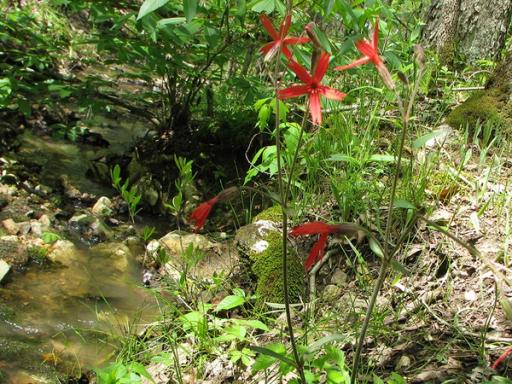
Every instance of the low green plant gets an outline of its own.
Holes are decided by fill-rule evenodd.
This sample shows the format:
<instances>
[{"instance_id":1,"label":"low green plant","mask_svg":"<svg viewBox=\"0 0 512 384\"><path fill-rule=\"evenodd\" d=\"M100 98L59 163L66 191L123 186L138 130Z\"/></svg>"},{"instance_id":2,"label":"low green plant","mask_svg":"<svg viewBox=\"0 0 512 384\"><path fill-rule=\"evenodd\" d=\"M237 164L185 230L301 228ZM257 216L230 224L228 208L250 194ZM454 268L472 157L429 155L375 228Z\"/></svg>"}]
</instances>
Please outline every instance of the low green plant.
<instances>
[{"instance_id":1,"label":"low green plant","mask_svg":"<svg viewBox=\"0 0 512 384\"><path fill-rule=\"evenodd\" d=\"M141 236L144 242L147 243L149 242L156 230L156 228L151 226L144 226Z\"/></svg>"},{"instance_id":2,"label":"low green plant","mask_svg":"<svg viewBox=\"0 0 512 384\"><path fill-rule=\"evenodd\" d=\"M30 259L36 262L40 263L45 261L48 254L48 249L40 246L35 245L28 247L27 251Z\"/></svg>"},{"instance_id":3,"label":"low green plant","mask_svg":"<svg viewBox=\"0 0 512 384\"><path fill-rule=\"evenodd\" d=\"M134 384L141 383L144 377L154 384L155 382L142 364L135 362L131 362L126 364L118 362L103 368L98 368L94 369L96 376L96 380L98 384Z\"/></svg>"},{"instance_id":4,"label":"low green plant","mask_svg":"<svg viewBox=\"0 0 512 384\"><path fill-rule=\"evenodd\" d=\"M138 191L138 189L136 185L129 186L129 182L128 178L124 183L122 183L121 172L121 168L117 163L111 171L111 175L112 183L113 187L119 192L122 198L128 205L129 215L130 219L133 224L136 214L142 210L137 208L141 200L142 196Z\"/></svg>"}]
</instances>

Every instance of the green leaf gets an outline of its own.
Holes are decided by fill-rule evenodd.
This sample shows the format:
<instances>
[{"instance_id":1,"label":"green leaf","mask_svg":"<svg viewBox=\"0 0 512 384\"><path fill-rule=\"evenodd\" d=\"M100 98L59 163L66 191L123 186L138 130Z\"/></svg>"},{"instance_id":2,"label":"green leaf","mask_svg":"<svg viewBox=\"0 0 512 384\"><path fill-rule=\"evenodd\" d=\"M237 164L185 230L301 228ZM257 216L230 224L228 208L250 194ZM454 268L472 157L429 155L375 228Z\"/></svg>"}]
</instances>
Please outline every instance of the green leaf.
<instances>
[{"instance_id":1,"label":"green leaf","mask_svg":"<svg viewBox=\"0 0 512 384\"><path fill-rule=\"evenodd\" d=\"M264 331L269 331L269 329L266 324L258 320L251 320L239 319L241 320L236 320L237 323L241 325L245 325L247 327L258 329Z\"/></svg>"},{"instance_id":2,"label":"green leaf","mask_svg":"<svg viewBox=\"0 0 512 384\"><path fill-rule=\"evenodd\" d=\"M197 10L197 0L183 0L183 5L185 16L187 20L187 22L189 22L193 19L196 14Z\"/></svg>"},{"instance_id":3,"label":"green leaf","mask_svg":"<svg viewBox=\"0 0 512 384\"><path fill-rule=\"evenodd\" d=\"M446 130L437 130L424 135L419 137L413 142L412 147L416 149L425 146L427 142L437 137L442 136L446 134Z\"/></svg>"},{"instance_id":4,"label":"green leaf","mask_svg":"<svg viewBox=\"0 0 512 384\"><path fill-rule=\"evenodd\" d=\"M253 351L258 353L270 359L260 359L258 358L253 367L254 372L270 367L276 359L292 367L297 368L296 362L284 355L285 349L283 345L278 344L278 345L269 346L269 348L260 347L254 346L248 346ZM258 360L261 362L257 365ZM277 350L278 352L274 351Z\"/></svg>"},{"instance_id":5,"label":"green leaf","mask_svg":"<svg viewBox=\"0 0 512 384\"><path fill-rule=\"evenodd\" d=\"M370 237L369 240L370 249L378 256L382 258L384 257L384 254L381 247L378 243L377 241Z\"/></svg>"},{"instance_id":6,"label":"green leaf","mask_svg":"<svg viewBox=\"0 0 512 384\"><path fill-rule=\"evenodd\" d=\"M268 14L272 13L274 11L275 7L275 1L273 0L253 0L249 5L252 11L259 13L264 12Z\"/></svg>"},{"instance_id":7,"label":"green leaf","mask_svg":"<svg viewBox=\"0 0 512 384\"><path fill-rule=\"evenodd\" d=\"M347 338L346 337L340 334L332 334L323 337L310 344L308 347L308 351L311 352L316 352L326 344L329 343L336 341L344 340Z\"/></svg>"},{"instance_id":8,"label":"green leaf","mask_svg":"<svg viewBox=\"0 0 512 384\"><path fill-rule=\"evenodd\" d=\"M391 155L373 154L368 161L371 162L394 162L396 161L396 157Z\"/></svg>"},{"instance_id":9,"label":"green leaf","mask_svg":"<svg viewBox=\"0 0 512 384\"><path fill-rule=\"evenodd\" d=\"M128 368L133 372L148 379L152 382L155 383L151 376L143 365L137 362L133 362L129 364Z\"/></svg>"},{"instance_id":10,"label":"green leaf","mask_svg":"<svg viewBox=\"0 0 512 384\"><path fill-rule=\"evenodd\" d=\"M328 369L327 372L327 382L329 383L338 384L345 383L344 375L339 371L334 369Z\"/></svg>"},{"instance_id":11,"label":"green leaf","mask_svg":"<svg viewBox=\"0 0 512 384\"><path fill-rule=\"evenodd\" d=\"M243 305L245 301L245 298L241 296L231 295L229 295L224 298L217 306L214 312L218 312L223 310L227 310Z\"/></svg>"},{"instance_id":12,"label":"green leaf","mask_svg":"<svg viewBox=\"0 0 512 384\"><path fill-rule=\"evenodd\" d=\"M353 157L347 155L341 154L333 154L326 160L331 161L336 161L347 162L351 163L355 165L359 165L360 163L358 160Z\"/></svg>"},{"instance_id":13,"label":"green leaf","mask_svg":"<svg viewBox=\"0 0 512 384\"><path fill-rule=\"evenodd\" d=\"M137 19L138 20L145 16L161 7L166 4L169 0L145 0L140 9L138 14Z\"/></svg>"},{"instance_id":14,"label":"green leaf","mask_svg":"<svg viewBox=\"0 0 512 384\"><path fill-rule=\"evenodd\" d=\"M411 209L415 210L414 209L416 208L413 204L408 201L401 199L395 199L393 203L394 208Z\"/></svg>"},{"instance_id":15,"label":"green leaf","mask_svg":"<svg viewBox=\"0 0 512 384\"><path fill-rule=\"evenodd\" d=\"M168 25L175 25L184 23L186 20L186 18L184 17L175 17L173 18L168 18L162 19L157 22L157 28L161 29L162 28Z\"/></svg>"}]
</instances>

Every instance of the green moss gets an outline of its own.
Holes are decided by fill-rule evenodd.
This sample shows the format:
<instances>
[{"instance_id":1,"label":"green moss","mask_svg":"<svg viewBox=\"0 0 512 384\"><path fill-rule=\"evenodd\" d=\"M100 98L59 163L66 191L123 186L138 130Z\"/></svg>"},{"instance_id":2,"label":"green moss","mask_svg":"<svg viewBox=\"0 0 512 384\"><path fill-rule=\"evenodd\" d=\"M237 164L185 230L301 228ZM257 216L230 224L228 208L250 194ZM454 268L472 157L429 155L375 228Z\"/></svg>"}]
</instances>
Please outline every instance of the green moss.
<instances>
[{"instance_id":1,"label":"green moss","mask_svg":"<svg viewBox=\"0 0 512 384\"><path fill-rule=\"evenodd\" d=\"M48 253L48 249L40 246L33 245L28 248L27 247L27 252L30 259L36 262L42 262L46 260L46 257Z\"/></svg>"},{"instance_id":2,"label":"green moss","mask_svg":"<svg viewBox=\"0 0 512 384\"><path fill-rule=\"evenodd\" d=\"M267 302L280 303L284 302L283 278L282 269L283 265L282 250L282 235L278 232L273 231L264 236L269 245L266 250L260 253L250 252L249 257L253 262L252 269L257 278L257 282L256 293L258 294L260 303ZM289 287L290 302L296 302L304 293L304 269L301 261L297 254L294 250L289 249L288 255Z\"/></svg>"},{"instance_id":3,"label":"green moss","mask_svg":"<svg viewBox=\"0 0 512 384\"><path fill-rule=\"evenodd\" d=\"M500 127L505 125L511 116L507 116L505 107L506 103L506 97L500 89L491 89L477 92L473 95L461 105L456 108L448 115L447 120L448 124L455 128L464 129L469 126L470 134L473 134L476 124L491 124L496 127Z\"/></svg>"},{"instance_id":4,"label":"green moss","mask_svg":"<svg viewBox=\"0 0 512 384\"><path fill-rule=\"evenodd\" d=\"M282 220L282 211L280 206L276 205L275 205L264 210L254 217L253 222L255 222L259 220L266 220L274 222L281 222Z\"/></svg>"}]
</instances>

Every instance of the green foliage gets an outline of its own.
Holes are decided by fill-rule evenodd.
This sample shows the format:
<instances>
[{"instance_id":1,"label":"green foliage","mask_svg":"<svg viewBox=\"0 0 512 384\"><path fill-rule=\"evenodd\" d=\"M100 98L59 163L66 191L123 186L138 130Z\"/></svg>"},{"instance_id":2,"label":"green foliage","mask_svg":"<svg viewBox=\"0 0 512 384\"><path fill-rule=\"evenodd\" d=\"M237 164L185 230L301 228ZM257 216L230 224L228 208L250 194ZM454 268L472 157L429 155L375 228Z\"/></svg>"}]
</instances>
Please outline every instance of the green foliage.
<instances>
[{"instance_id":1,"label":"green foliage","mask_svg":"<svg viewBox=\"0 0 512 384\"><path fill-rule=\"evenodd\" d=\"M186 158L174 155L174 158L177 169L178 169L179 175L175 182L176 194L172 199L170 203L166 203L165 205L175 217L179 220L179 216L183 208L183 203L188 191L193 188L193 185L195 176L192 169L193 162L192 160L188 161Z\"/></svg>"},{"instance_id":2,"label":"green foliage","mask_svg":"<svg viewBox=\"0 0 512 384\"><path fill-rule=\"evenodd\" d=\"M145 243L149 242L155 232L156 228L151 226L144 226L142 234L142 238Z\"/></svg>"},{"instance_id":3,"label":"green foliage","mask_svg":"<svg viewBox=\"0 0 512 384\"><path fill-rule=\"evenodd\" d=\"M133 223L136 215L142 209L137 209L138 206L141 200L142 196L138 191L138 189L136 185L129 186L129 182L128 178L124 183L122 183L121 172L121 168L117 163L111 171L111 175L112 183L113 187L118 191L123 199L128 205L129 215Z\"/></svg>"},{"instance_id":4,"label":"green foliage","mask_svg":"<svg viewBox=\"0 0 512 384\"><path fill-rule=\"evenodd\" d=\"M27 250L30 259L36 262L40 263L45 261L48 254L48 249L40 246L35 245L31 245Z\"/></svg>"},{"instance_id":5,"label":"green foliage","mask_svg":"<svg viewBox=\"0 0 512 384\"><path fill-rule=\"evenodd\" d=\"M146 369L142 364L135 362L131 362L125 365L125 364L118 362L104 368L96 368L95 371L98 384L132 384L141 383L144 377L154 384L154 381L149 374Z\"/></svg>"}]
</instances>

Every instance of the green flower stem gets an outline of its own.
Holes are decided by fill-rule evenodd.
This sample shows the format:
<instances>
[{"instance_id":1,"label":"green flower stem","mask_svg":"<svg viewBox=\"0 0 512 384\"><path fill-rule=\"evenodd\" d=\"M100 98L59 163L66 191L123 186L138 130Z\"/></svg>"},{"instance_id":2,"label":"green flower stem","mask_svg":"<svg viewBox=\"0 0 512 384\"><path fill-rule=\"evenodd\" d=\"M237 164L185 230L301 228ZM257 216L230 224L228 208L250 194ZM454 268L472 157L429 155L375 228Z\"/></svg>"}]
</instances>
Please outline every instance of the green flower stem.
<instances>
[{"instance_id":1,"label":"green flower stem","mask_svg":"<svg viewBox=\"0 0 512 384\"><path fill-rule=\"evenodd\" d=\"M281 147L280 116L280 102L277 95L278 87L278 78L281 59L280 51L276 57L276 62L274 70L274 87L276 96L275 101L275 128L276 148L277 164L278 170L277 174L279 194L281 202L282 214L282 241L283 273L283 279L284 301L288 332L290 337L290 341L294 358L302 384L306 384L303 363L299 355L292 325L290 305L289 295L288 272L287 243L288 220L287 211L288 187L284 188L283 178L282 176L283 166L281 162ZM288 177L291 179L293 171L293 166ZM296 153L299 150L297 145Z\"/></svg>"}]
</instances>

